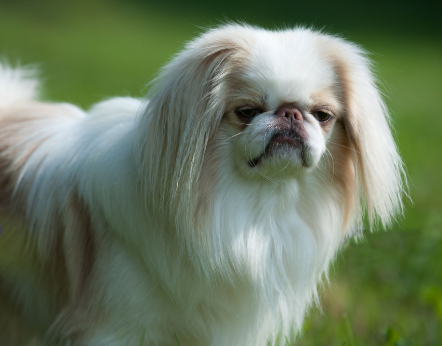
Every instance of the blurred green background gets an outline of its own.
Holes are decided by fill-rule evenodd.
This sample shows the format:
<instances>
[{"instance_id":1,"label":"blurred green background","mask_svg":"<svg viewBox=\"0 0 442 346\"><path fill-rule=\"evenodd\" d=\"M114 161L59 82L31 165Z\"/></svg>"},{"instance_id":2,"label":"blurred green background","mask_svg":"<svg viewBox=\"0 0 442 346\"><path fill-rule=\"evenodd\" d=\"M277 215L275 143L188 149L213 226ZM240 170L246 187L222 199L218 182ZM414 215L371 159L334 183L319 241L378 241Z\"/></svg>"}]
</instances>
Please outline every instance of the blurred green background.
<instances>
[{"instance_id":1,"label":"blurred green background","mask_svg":"<svg viewBox=\"0 0 442 346\"><path fill-rule=\"evenodd\" d=\"M442 2L376 0L368 2L343 1L242 1L226 0L218 2L201 0L179 1L112 0L42 1L20 0L10 1L0 0L0 54L13 63L34 64L40 69L44 84L43 98L57 101L68 101L86 107L99 100L112 95L142 96L146 91L146 86L161 66L189 40L206 28L228 20L238 20L270 28L290 27L301 24L338 34L365 47L375 62L381 86L392 113L396 130L395 136L407 167L412 202L406 198L406 215L387 232L378 229L373 233L366 232L363 241L349 243L331 270L331 282L322 289L323 311L314 308L306 321L303 336L290 344L300 345L442 345L442 80Z\"/></svg>"}]
</instances>

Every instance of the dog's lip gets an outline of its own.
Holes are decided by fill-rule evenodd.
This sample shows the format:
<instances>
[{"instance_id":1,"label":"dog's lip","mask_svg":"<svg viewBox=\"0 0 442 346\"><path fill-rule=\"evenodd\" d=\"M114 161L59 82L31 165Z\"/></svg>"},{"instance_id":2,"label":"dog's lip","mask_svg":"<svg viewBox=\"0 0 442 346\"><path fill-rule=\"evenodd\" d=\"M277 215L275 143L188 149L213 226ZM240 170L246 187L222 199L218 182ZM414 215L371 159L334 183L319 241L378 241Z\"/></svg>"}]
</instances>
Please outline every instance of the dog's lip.
<instances>
[{"instance_id":1,"label":"dog's lip","mask_svg":"<svg viewBox=\"0 0 442 346\"><path fill-rule=\"evenodd\" d=\"M303 166L305 166L304 151L304 144L301 138L292 132L282 132L274 134L270 140L262 154L248 161L249 166L253 168L257 166L266 156L272 155L272 151L279 147L283 145L287 145L295 148L299 148L301 152L301 157L303 162Z\"/></svg>"},{"instance_id":2,"label":"dog's lip","mask_svg":"<svg viewBox=\"0 0 442 346\"><path fill-rule=\"evenodd\" d=\"M301 139L297 136L291 133L277 133L272 137L267 146L266 151L268 151L272 148L268 148L270 147L285 144L298 147L296 146L302 145L302 143Z\"/></svg>"}]
</instances>

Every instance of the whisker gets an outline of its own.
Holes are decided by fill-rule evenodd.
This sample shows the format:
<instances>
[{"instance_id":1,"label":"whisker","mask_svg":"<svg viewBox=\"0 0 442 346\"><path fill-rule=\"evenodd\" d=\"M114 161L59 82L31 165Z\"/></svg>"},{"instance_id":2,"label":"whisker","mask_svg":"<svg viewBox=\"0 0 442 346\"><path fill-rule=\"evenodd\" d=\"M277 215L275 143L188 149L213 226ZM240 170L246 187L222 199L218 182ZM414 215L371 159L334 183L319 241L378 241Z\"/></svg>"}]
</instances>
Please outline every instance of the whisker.
<instances>
[{"instance_id":1,"label":"whisker","mask_svg":"<svg viewBox=\"0 0 442 346\"><path fill-rule=\"evenodd\" d=\"M340 146L354 151L360 154L361 154L360 152L353 148L343 145L337 143L329 140L328 142L334 145Z\"/></svg>"},{"instance_id":2,"label":"whisker","mask_svg":"<svg viewBox=\"0 0 442 346\"><path fill-rule=\"evenodd\" d=\"M289 164L288 162L284 168L283 166L283 168L272 175L273 176L279 173L280 172L284 171L288 166Z\"/></svg>"},{"instance_id":3,"label":"whisker","mask_svg":"<svg viewBox=\"0 0 442 346\"><path fill-rule=\"evenodd\" d=\"M279 185L279 183L278 181L271 178L266 175L260 171L256 165L253 166L253 167L256 172L264 178L270 181L271 182L276 183L274 184ZM245 143L245 150L247 158L249 162L252 161L251 151L250 150L250 155L248 154L247 147L247 143ZM264 142L265 144L265 141Z\"/></svg>"},{"instance_id":4,"label":"whisker","mask_svg":"<svg viewBox=\"0 0 442 346\"><path fill-rule=\"evenodd\" d=\"M335 173L335 168L334 159L330 151L328 150L330 149L325 148L326 152L330 157L332 161L333 171L332 175L333 173L333 177Z\"/></svg>"},{"instance_id":5,"label":"whisker","mask_svg":"<svg viewBox=\"0 0 442 346\"><path fill-rule=\"evenodd\" d=\"M234 137L235 137L243 133L243 131L240 132L228 138L222 142L220 143L222 144L226 142Z\"/></svg>"},{"instance_id":6,"label":"whisker","mask_svg":"<svg viewBox=\"0 0 442 346\"><path fill-rule=\"evenodd\" d=\"M253 124L247 124L239 122L231 121L228 122L241 125L249 126Z\"/></svg>"}]
</instances>

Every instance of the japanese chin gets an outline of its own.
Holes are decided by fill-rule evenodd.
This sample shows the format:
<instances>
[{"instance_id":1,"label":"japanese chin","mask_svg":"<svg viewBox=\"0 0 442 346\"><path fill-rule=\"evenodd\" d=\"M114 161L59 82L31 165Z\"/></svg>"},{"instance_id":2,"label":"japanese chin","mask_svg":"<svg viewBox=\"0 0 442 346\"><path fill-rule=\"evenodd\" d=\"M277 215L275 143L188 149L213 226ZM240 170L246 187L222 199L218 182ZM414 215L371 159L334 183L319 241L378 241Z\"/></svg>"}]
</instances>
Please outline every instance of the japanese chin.
<instances>
[{"instance_id":1,"label":"japanese chin","mask_svg":"<svg viewBox=\"0 0 442 346\"><path fill-rule=\"evenodd\" d=\"M317 288L343 241L360 233L364 217L369 225L387 226L402 209L403 165L391 133L389 116L363 49L342 39L303 28L273 31L242 25L226 25L210 30L191 42L162 69L146 100L124 97L111 98L95 105L87 112L71 104L41 102L36 99L37 83L26 70L0 67L0 204L4 231L0 238L0 339L10 345L25 343L29 335L37 335L44 345L107 346L133 345L252 346L283 343L298 333L308 307L317 300Z\"/></svg>"}]
</instances>

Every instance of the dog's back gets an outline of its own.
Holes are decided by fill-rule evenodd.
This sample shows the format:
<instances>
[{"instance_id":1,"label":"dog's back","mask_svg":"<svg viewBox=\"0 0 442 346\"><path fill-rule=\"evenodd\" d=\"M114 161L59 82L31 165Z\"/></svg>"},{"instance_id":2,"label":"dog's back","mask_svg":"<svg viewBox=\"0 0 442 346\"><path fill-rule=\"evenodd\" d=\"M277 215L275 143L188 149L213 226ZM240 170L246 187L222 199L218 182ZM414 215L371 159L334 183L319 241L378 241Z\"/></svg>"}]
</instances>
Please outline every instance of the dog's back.
<instances>
[{"instance_id":1,"label":"dog's back","mask_svg":"<svg viewBox=\"0 0 442 346\"><path fill-rule=\"evenodd\" d=\"M51 124L56 117L78 117L79 113L74 114L74 107L44 104L36 101L38 83L32 76L32 72L21 69L14 69L0 65L0 219L4 227L4 231L0 238L0 336L1 344L10 346L27 344L38 329L45 328L55 312L54 298L61 295L44 287L46 282L52 275L48 267L39 255L34 241L29 233L29 227L26 221L26 205L30 186L18 186L25 173L24 167L32 154L47 137L48 133L42 123Z\"/></svg>"},{"instance_id":2,"label":"dog's back","mask_svg":"<svg viewBox=\"0 0 442 346\"><path fill-rule=\"evenodd\" d=\"M24 120L19 117L15 117L15 113L23 106L34 102L37 95L37 82L30 77L30 71L9 68L0 64L0 219L6 231L0 236L0 338L3 345L21 345L30 342L33 331L23 326L28 325L23 319L18 302L27 290L31 289L34 283L24 282L31 278L27 276L36 269L33 252L27 245L27 237L23 221L25 216L24 205L14 198L14 187L19 175L20 165L13 152L21 151L19 147L23 135L17 130L19 123Z\"/></svg>"},{"instance_id":3,"label":"dog's back","mask_svg":"<svg viewBox=\"0 0 442 346\"><path fill-rule=\"evenodd\" d=\"M124 158L132 146L122 145L119 136L124 136L133 127L135 116L141 104L140 100L126 97L107 100L94 106L88 114L72 104L46 103L36 100L38 83L27 70L9 68L0 65L0 221L5 228L0 238L0 345L27 345L34 333L55 339L74 334L76 330L88 327L87 317L91 314L83 310L87 304L90 309L90 279L95 260L96 243L94 239L98 226L91 227L91 213L84 195L80 190L81 180L86 176L88 182L97 182L93 178L95 168L107 165L124 166L115 156ZM114 156L91 154L90 144L98 146L104 154L113 149L112 145L118 146ZM88 185L82 189L88 191L93 187ZM79 167L88 171L82 175ZM107 148L99 144L103 142L107 143Z\"/></svg>"}]
</instances>

